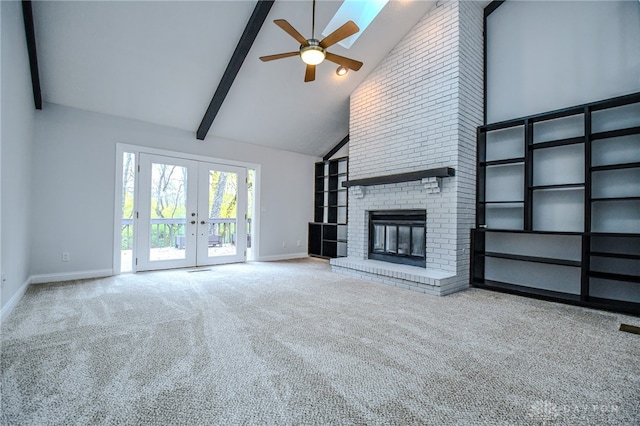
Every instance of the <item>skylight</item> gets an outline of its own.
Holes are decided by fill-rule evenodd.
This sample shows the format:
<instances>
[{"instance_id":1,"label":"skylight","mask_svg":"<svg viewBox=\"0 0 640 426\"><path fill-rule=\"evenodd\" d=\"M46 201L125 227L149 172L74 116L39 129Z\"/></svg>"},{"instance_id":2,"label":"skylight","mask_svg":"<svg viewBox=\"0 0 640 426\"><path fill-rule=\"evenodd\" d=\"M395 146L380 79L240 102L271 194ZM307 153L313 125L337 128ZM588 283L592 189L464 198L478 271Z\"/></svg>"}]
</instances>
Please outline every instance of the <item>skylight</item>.
<instances>
[{"instance_id":1,"label":"skylight","mask_svg":"<svg viewBox=\"0 0 640 426\"><path fill-rule=\"evenodd\" d=\"M325 37L345 23L350 20L354 21L360 29L359 32L339 42L338 44L348 49L358 38L365 30L375 18L386 4L389 0L345 0L334 16L322 32Z\"/></svg>"}]
</instances>

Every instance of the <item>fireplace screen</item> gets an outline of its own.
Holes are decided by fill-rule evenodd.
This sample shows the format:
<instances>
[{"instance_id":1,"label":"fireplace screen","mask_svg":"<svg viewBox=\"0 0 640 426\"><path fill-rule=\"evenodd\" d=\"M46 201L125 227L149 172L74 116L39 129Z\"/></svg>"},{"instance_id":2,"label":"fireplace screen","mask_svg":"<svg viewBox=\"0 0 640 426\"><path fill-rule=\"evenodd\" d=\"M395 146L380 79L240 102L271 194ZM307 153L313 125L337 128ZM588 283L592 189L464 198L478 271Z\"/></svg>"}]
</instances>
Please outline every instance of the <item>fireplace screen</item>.
<instances>
[{"instance_id":1,"label":"fireplace screen","mask_svg":"<svg viewBox=\"0 0 640 426\"><path fill-rule=\"evenodd\" d=\"M401 210L399 211L376 211L370 212L369 253L369 258L397 263L407 264L425 267L426 263L425 251L426 247L426 212L422 210Z\"/></svg>"}]
</instances>

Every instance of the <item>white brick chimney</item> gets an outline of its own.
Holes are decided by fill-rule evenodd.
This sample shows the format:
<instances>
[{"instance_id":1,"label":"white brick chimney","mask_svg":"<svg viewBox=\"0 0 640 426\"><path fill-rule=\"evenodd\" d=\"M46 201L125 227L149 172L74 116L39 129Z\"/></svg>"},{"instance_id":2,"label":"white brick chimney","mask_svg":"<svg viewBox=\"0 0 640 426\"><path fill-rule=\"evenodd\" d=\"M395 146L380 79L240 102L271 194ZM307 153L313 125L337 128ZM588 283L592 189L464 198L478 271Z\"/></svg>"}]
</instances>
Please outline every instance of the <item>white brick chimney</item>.
<instances>
[{"instance_id":1,"label":"white brick chimney","mask_svg":"<svg viewBox=\"0 0 640 426\"><path fill-rule=\"evenodd\" d=\"M437 3L351 95L350 110L349 176L351 180L445 167L455 168L456 177L350 188L348 218L348 257L333 259L331 263L334 271L442 296L466 287L469 281L469 230L474 226L475 210L475 164L476 126L482 125L483 73L483 8L480 1L448 1ZM368 260L368 216L370 210L423 209L427 211L425 268Z\"/></svg>"}]
</instances>

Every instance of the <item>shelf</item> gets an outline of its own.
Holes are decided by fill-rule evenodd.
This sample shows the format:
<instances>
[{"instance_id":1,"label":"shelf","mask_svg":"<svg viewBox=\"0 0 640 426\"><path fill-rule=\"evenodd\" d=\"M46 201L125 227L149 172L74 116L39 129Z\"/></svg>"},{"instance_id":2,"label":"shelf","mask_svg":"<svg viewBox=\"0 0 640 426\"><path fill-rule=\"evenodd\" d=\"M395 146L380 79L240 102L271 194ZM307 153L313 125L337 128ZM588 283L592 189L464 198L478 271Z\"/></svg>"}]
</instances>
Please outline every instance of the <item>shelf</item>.
<instances>
[{"instance_id":1,"label":"shelf","mask_svg":"<svg viewBox=\"0 0 640 426\"><path fill-rule=\"evenodd\" d=\"M605 132L593 133L591 136L591 140L595 140L625 136L637 134L640 134L640 126L636 127L633 127L616 130L604 131Z\"/></svg>"},{"instance_id":2,"label":"shelf","mask_svg":"<svg viewBox=\"0 0 640 426\"><path fill-rule=\"evenodd\" d=\"M596 232L598 231L594 232L585 233L585 235L596 237L606 237L627 238L640 238L640 233L624 233L602 232Z\"/></svg>"},{"instance_id":3,"label":"shelf","mask_svg":"<svg viewBox=\"0 0 640 426\"><path fill-rule=\"evenodd\" d=\"M515 208L522 208L522 204L524 203L524 200L518 200L516 201L478 201L478 203L483 204L520 204L518 205L510 206L510 207ZM504 208L508 208L509 206L504 206Z\"/></svg>"},{"instance_id":4,"label":"shelf","mask_svg":"<svg viewBox=\"0 0 640 426\"><path fill-rule=\"evenodd\" d=\"M580 189L584 189L584 183L572 183L568 184L563 184L543 185L533 186L529 189L536 190L560 189L569 189L573 188Z\"/></svg>"},{"instance_id":5,"label":"shelf","mask_svg":"<svg viewBox=\"0 0 640 426\"><path fill-rule=\"evenodd\" d=\"M610 299L598 297L589 296L586 303L583 303L587 306L590 306L609 311L626 313L638 316L640 313L640 304L632 302L628 302L615 299Z\"/></svg>"},{"instance_id":6,"label":"shelf","mask_svg":"<svg viewBox=\"0 0 640 426\"><path fill-rule=\"evenodd\" d=\"M577 295L568 294L536 289L532 289L511 284L485 280L487 281L475 280L471 282L474 287L487 289L520 296L531 297L542 300L553 301L562 301L569 304L596 308L614 312L621 312L636 315L640 315L640 306L636 303L604 298L587 296L583 299Z\"/></svg>"},{"instance_id":7,"label":"shelf","mask_svg":"<svg viewBox=\"0 0 640 426\"><path fill-rule=\"evenodd\" d=\"M598 111L602 110L635 103L640 102L640 93L634 93L630 94L624 95L617 97L608 99L596 102L590 105L592 111Z\"/></svg>"},{"instance_id":8,"label":"shelf","mask_svg":"<svg viewBox=\"0 0 640 426\"><path fill-rule=\"evenodd\" d=\"M483 129L487 132L506 129L525 125L527 121L523 118L518 118L520 119L509 120L496 123L490 124L483 126Z\"/></svg>"},{"instance_id":9,"label":"shelf","mask_svg":"<svg viewBox=\"0 0 640 426\"><path fill-rule=\"evenodd\" d=\"M529 149L535 150L555 147L562 146L584 143L585 139L583 135L578 137L575 137L557 140L535 143L529 145Z\"/></svg>"},{"instance_id":10,"label":"shelf","mask_svg":"<svg viewBox=\"0 0 640 426\"><path fill-rule=\"evenodd\" d=\"M581 267L581 262L563 259L559 259L539 257L522 255L515 255L503 253L485 252L483 256L513 260L550 264L568 266L577 267Z\"/></svg>"},{"instance_id":11,"label":"shelf","mask_svg":"<svg viewBox=\"0 0 640 426\"><path fill-rule=\"evenodd\" d=\"M476 287L485 288L496 289L513 294L524 296L529 296L534 295L549 300L558 300L558 299L578 302L581 301L580 296L574 294L558 292L530 287L522 286L503 282L488 280L483 280L481 281L475 280L471 283Z\"/></svg>"},{"instance_id":12,"label":"shelf","mask_svg":"<svg viewBox=\"0 0 640 426\"><path fill-rule=\"evenodd\" d=\"M480 165L483 166L491 166L504 165L515 164L524 163L525 159L524 157L520 157L518 158L496 160L481 162Z\"/></svg>"},{"instance_id":13,"label":"shelf","mask_svg":"<svg viewBox=\"0 0 640 426\"><path fill-rule=\"evenodd\" d=\"M351 180L343 182L343 187L347 188L355 186L368 186L389 184L416 181L432 177L437 177L442 178L455 176L455 170L450 167L442 167L433 169L382 176L378 176L374 177Z\"/></svg>"},{"instance_id":14,"label":"shelf","mask_svg":"<svg viewBox=\"0 0 640 426\"><path fill-rule=\"evenodd\" d=\"M620 281L636 283L640 283L640 276L627 275L623 274L607 273L601 272L591 271L587 274L592 278L597 278L611 280L616 281Z\"/></svg>"},{"instance_id":15,"label":"shelf","mask_svg":"<svg viewBox=\"0 0 640 426\"><path fill-rule=\"evenodd\" d=\"M621 259L625 259L640 260L640 255L627 254L621 253L603 252L591 251L590 253L589 251L589 256L596 257L617 258Z\"/></svg>"},{"instance_id":16,"label":"shelf","mask_svg":"<svg viewBox=\"0 0 640 426\"><path fill-rule=\"evenodd\" d=\"M625 163L608 165L596 166L592 166L591 169L592 172L611 170L616 170L634 168L639 168L640 166L640 162L635 162L633 163Z\"/></svg>"},{"instance_id":17,"label":"shelf","mask_svg":"<svg viewBox=\"0 0 640 426\"><path fill-rule=\"evenodd\" d=\"M481 228L476 228L471 231L480 232L496 232L507 233L530 234L538 234L543 235L547 234L554 235L582 236L584 234L581 232L575 232L553 231L547 231L525 230L517 230L503 229Z\"/></svg>"},{"instance_id":18,"label":"shelf","mask_svg":"<svg viewBox=\"0 0 640 426\"><path fill-rule=\"evenodd\" d=\"M640 197L600 197L598 198L591 198L592 203L593 202L597 202L616 201L640 201Z\"/></svg>"}]
</instances>

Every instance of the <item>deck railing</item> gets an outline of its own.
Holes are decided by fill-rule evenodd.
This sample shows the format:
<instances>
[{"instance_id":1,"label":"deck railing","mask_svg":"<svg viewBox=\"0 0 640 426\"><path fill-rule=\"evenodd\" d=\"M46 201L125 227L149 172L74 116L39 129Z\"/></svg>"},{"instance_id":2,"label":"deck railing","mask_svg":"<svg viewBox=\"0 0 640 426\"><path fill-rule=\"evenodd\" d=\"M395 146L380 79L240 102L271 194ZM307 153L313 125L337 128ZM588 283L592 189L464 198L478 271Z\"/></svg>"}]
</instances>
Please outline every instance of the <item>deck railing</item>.
<instances>
[{"instance_id":1,"label":"deck railing","mask_svg":"<svg viewBox=\"0 0 640 426\"><path fill-rule=\"evenodd\" d=\"M184 218L156 218L151 220L151 248L160 248L167 247L184 248L185 226L188 220ZM209 245L213 246L231 244L235 244L236 240L236 218L208 218L209 234ZM134 219L123 218L121 222L122 226L121 231L121 250L132 250L134 235ZM247 219L247 242L249 248L251 245L251 219Z\"/></svg>"}]
</instances>

